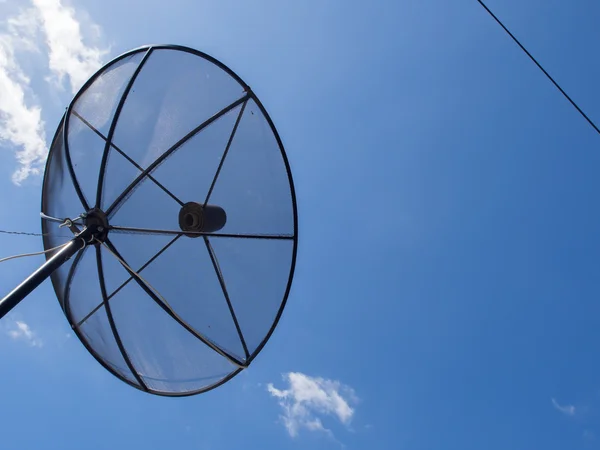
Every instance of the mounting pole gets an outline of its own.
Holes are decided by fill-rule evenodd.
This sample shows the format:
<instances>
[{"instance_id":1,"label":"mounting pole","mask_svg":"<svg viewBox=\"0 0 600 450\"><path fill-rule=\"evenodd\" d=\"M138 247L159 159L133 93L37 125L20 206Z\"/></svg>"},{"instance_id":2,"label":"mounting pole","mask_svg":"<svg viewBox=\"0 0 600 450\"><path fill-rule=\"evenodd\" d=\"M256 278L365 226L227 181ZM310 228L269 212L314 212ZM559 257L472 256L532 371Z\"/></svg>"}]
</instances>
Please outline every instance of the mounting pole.
<instances>
[{"instance_id":1,"label":"mounting pole","mask_svg":"<svg viewBox=\"0 0 600 450\"><path fill-rule=\"evenodd\" d=\"M86 228L63 247L27 278L0 301L0 320L56 270L60 267L80 250L85 247L94 234L92 228Z\"/></svg>"}]
</instances>

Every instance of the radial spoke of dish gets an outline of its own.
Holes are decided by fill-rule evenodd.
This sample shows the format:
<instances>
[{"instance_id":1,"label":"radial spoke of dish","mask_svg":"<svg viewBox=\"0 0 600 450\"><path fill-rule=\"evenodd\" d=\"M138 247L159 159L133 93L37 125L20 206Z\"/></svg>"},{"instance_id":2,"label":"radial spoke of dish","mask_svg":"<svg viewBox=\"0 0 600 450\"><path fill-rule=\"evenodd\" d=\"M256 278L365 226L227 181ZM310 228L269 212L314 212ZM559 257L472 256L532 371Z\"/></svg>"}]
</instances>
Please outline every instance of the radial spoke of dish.
<instances>
[{"instance_id":1,"label":"radial spoke of dish","mask_svg":"<svg viewBox=\"0 0 600 450\"><path fill-rule=\"evenodd\" d=\"M248 101L247 99L242 105L239 113L231 133L227 144L214 177L213 178L204 203L204 208L207 205L221 170L232 143L236 132L242 117Z\"/></svg>"},{"instance_id":2,"label":"radial spoke of dish","mask_svg":"<svg viewBox=\"0 0 600 450\"><path fill-rule=\"evenodd\" d=\"M151 175L149 173L148 178L153 182L168 195L172 198L182 206L185 204L182 201L163 185ZM138 164L127 154L113 143L111 141L110 145L113 149L123 156L127 161L137 168L141 173L145 170ZM98 130L90 123L73 109L72 114L77 117L97 135L106 142L108 139Z\"/></svg>"},{"instance_id":3,"label":"radial spoke of dish","mask_svg":"<svg viewBox=\"0 0 600 450\"><path fill-rule=\"evenodd\" d=\"M235 234L219 233L186 231L185 234L211 237L254 239L289 240L294 240L294 235L285 234L283 235L250 234ZM110 226L109 229L111 232L120 233L149 234L178 235L183 233L181 231L173 230L152 229L131 227L115 226Z\"/></svg>"},{"instance_id":4,"label":"radial spoke of dish","mask_svg":"<svg viewBox=\"0 0 600 450\"><path fill-rule=\"evenodd\" d=\"M161 296L159 292L130 267L107 237L102 244L120 263L130 274L138 284L146 293L159 306L172 318L181 326L198 339L210 348L225 358L231 363L240 368L247 368L247 364L240 361L232 355L194 329L175 312L165 299Z\"/></svg>"},{"instance_id":5,"label":"radial spoke of dish","mask_svg":"<svg viewBox=\"0 0 600 450\"><path fill-rule=\"evenodd\" d=\"M148 388L133 365L124 347L117 330L108 300L104 278L102 260L101 250L100 246L96 246L96 258L101 292L105 309L109 323L112 332L120 352L129 369L132 373L142 388L148 392Z\"/></svg>"},{"instance_id":6,"label":"radial spoke of dish","mask_svg":"<svg viewBox=\"0 0 600 450\"><path fill-rule=\"evenodd\" d=\"M91 342L87 341L80 329L73 327L73 331L80 340L84 346L103 367L114 374L124 382L130 385L143 390L142 385L138 385L121 372L114 370L114 367L111 367L111 362L106 360L104 356L97 352ZM77 254L71 267L69 270L66 281L66 289L64 297L64 311L69 323L73 324L73 319L70 306L70 289L72 281L78 266L79 262L86 251L92 251L92 247L88 246ZM151 392L149 389L147 392Z\"/></svg>"},{"instance_id":7,"label":"radial spoke of dish","mask_svg":"<svg viewBox=\"0 0 600 450\"><path fill-rule=\"evenodd\" d=\"M128 195L141 181L164 161L174 152L186 142L198 133L221 117L241 104L248 101L252 95L250 91L247 91L246 94L217 113L195 128L167 150L144 170L117 198L106 211L107 216L110 218L112 214L115 210ZM103 165L101 170L105 169Z\"/></svg>"},{"instance_id":8,"label":"radial spoke of dish","mask_svg":"<svg viewBox=\"0 0 600 450\"><path fill-rule=\"evenodd\" d=\"M75 173L69 149L68 134L68 126L69 122L68 117L68 110L64 116L64 120L61 126L64 128L62 137L63 143L64 158L66 162L67 167L75 192L81 203L84 211L88 211L90 207L84 195L78 180Z\"/></svg>"},{"instance_id":9,"label":"radial spoke of dish","mask_svg":"<svg viewBox=\"0 0 600 450\"><path fill-rule=\"evenodd\" d=\"M223 294L225 298L234 323L239 337L243 347L245 355L245 359L248 360L250 356L247 346L246 342L243 335L237 318L228 294L221 270L216 255L208 238L209 237L204 236L203 238L209 254L211 259L212 264L214 268L220 284Z\"/></svg>"},{"instance_id":10,"label":"radial spoke of dish","mask_svg":"<svg viewBox=\"0 0 600 450\"><path fill-rule=\"evenodd\" d=\"M98 182L96 202L96 208L101 208L102 194L104 182L104 178L110 147L119 118L128 95L137 77L148 59L152 53L153 49L150 47L140 62L130 79L120 99L115 111L108 133L103 153Z\"/></svg>"},{"instance_id":11,"label":"radial spoke of dish","mask_svg":"<svg viewBox=\"0 0 600 450\"><path fill-rule=\"evenodd\" d=\"M136 273L140 273L162 254L165 251L183 235L181 234L176 236L170 241L161 249L144 264L140 268ZM77 328L81 327L92 315L102 307L103 303L100 303L82 319L74 326ZM109 301L134 278L131 275L127 280L120 285L117 289L107 296L107 301Z\"/></svg>"}]
</instances>

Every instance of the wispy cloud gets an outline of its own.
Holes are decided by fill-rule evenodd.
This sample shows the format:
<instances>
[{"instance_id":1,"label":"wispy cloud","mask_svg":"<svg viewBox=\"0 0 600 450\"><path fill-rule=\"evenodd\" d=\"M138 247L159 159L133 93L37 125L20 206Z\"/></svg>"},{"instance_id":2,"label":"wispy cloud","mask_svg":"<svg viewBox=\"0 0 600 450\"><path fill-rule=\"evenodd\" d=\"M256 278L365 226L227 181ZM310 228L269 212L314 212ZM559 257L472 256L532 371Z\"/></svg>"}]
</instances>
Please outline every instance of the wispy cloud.
<instances>
[{"instance_id":1,"label":"wispy cloud","mask_svg":"<svg viewBox=\"0 0 600 450\"><path fill-rule=\"evenodd\" d=\"M30 80L23 71L17 61L16 53L35 51L35 14L30 10L26 10L17 15L8 19L5 31L0 34L0 140L8 142L16 148L15 155L20 167L14 172L12 178L14 183L18 185L32 174L39 174L47 155L44 124L41 118L41 107L28 95Z\"/></svg>"},{"instance_id":2,"label":"wispy cloud","mask_svg":"<svg viewBox=\"0 0 600 450\"><path fill-rule=\"evenodd\" d=\"M83 41L80 24L76 18L74 9L64 6L60 0L32 0L37 9L46 38L46 42L49 50L49 67L59 83L63 82L65 75L68 76L72 94L76 93L88 78L92 74L101 67L103 57L108 53L108 49L102 49L98 47L86 45ZM92 29L99 30L98 25L88 24Z\"/></svg>"},{"instance_id":3,"label":"wispy cloud","mask_svg":"<svg viewBox=\"0 0 600 450\"><path fill-rule=\"evenodd\" d=\"M552 403L555 408L562 413L566 415L571 416L575 415L576 411L576 410L575 406L571 405L565 405L563 406L558 403L553 397L552 399Z\"/></svg>"},{"instance_id":4,"label":"wispy cloud","mask_svg":"<svg viewBox=\"0 0 600 450\"><path fill-rule=\"evenodd\" d=\"M13 183L19 185L31 176L40 174L43 169L47 155L47 142L41 106L33 92L30 78L23 67L34 67L36 74L47 74L53 81L53 87L63 86L67 77L72 94L76 92L89 76L101 66L101 60L108 51L93 45L89 46L84 43L80 24L76 18L75 10L62 4L61 0L32 0L32 6L23 9L0 24L0 142L7 144L9 149L14 152L18 165L12 176ZM94 30L98 36L99 26L86 22L86 29ZM26 65L22 63L24 59L30 64Z\"/></svg>"},{"instance_id":5,"label":"wispy cloud","mask_svg":"<svg viewBox=\"0 0 600 450\"><path fill-rule=\"evenodd\" d=\"M10 337L14 340L18 340L23 341L34 347L42 347L43 343L31 329L28 324L22 321L15 321L13 326L7 332Z\"/></svg>"},{"instance_id":6,"label":"wispy cloud","mask_svg":"<svg viewBox=\"0 0 600 450\"><path fill-rule=\"evenodd\" d=\"M301 429L312 431L322 432L333 437L333 433L323 425L322 418L329 416L334 418L344 425L349 426L355 411L354 406L358 400L353 389L337 381L310 376L296 372L284 374L283 379L288 383L288 387L282 390L275 388L272 383L268 383L267 390L276 399L284 412L280 417L290 436L296 437Z\"/></svg>"},{"instance_id":7,"label":"wispy cloud","mask_svg":"<svg viewBox=\"0 0 600 450\"><path fill-rule=\"evenodd\" d=\"M594 441L596 438L596 436L594 432L586 429L583 433L583 438L587 441Z\"/></svg>"}]
</instances>

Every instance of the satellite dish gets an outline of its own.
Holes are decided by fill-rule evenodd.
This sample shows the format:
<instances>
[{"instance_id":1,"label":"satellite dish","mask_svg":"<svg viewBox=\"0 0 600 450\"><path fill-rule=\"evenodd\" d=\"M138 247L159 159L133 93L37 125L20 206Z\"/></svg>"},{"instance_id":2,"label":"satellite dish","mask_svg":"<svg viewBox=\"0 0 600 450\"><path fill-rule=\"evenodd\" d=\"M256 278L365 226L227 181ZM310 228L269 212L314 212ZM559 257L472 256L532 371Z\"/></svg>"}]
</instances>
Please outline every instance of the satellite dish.
<instances>
[{"instance_id":1,"label":"satellite dish","mask_svg":"<svg viewBox=\"0 0 600 450\"><path fill-rule=\"evenodd\" d=\"M71 102L54 136L45 171L42 196L42 228L48 261L0 302L0 318L50 275L60 305L78 338L98 362L124 382L151 394L177 396L201 393L221 385L250 365L268 341L283 311L292 282L297 248L297 208L291 172L281 140L266 110L251 89L228 67L204 53L183 46L159 45L134 49L109 62L87 81ZM72 231L75 237L64 245L64 227Z\"/></svg>"}]
</instances>

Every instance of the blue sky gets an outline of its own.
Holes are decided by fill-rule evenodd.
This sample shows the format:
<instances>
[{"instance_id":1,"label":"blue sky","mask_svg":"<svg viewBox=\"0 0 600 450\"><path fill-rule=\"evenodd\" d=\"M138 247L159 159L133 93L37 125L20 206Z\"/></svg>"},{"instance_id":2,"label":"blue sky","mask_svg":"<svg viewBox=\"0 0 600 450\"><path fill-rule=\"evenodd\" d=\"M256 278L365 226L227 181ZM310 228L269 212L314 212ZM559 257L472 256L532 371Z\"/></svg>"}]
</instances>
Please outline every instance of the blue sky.
<instances>
[{"instance_id":1,"label":"blue sky","mask_svg":"<svg viewBox=\"0 0 600 450\"><path fill-rule=\"evenodd\" d=\"M94 67L131 48L150 43L177 43L200 49L228 64L253 88L273 118L288 153L298 196L300 239L295 280L285 313L272 339L247 371L213 392L182 399L152 397L123 384L98 365L73 335L47 282L0 323L0 377L2 438L5 449L148 448L232 449L244 446L269 449L331 448L476 449L595 449L600 438L600 366L597 361L600 324L598 270L600 214L597 209L599 137L475 1L326 2L142 1L0 1L1 30L0 51L0 175L1 229L39 232L40 176L32 174L16 186L13 175L22 168L14 154L26 148L35 169L74 91ZM590 0L490 0L486 2L596 123L600 122L597 82L600 66L595 58L600 5ZM43 260L32 258L2 264L1 288L6 293ZM1 256L42 249L40 238L0 235Z\"/></svg>"}]
</instances>

